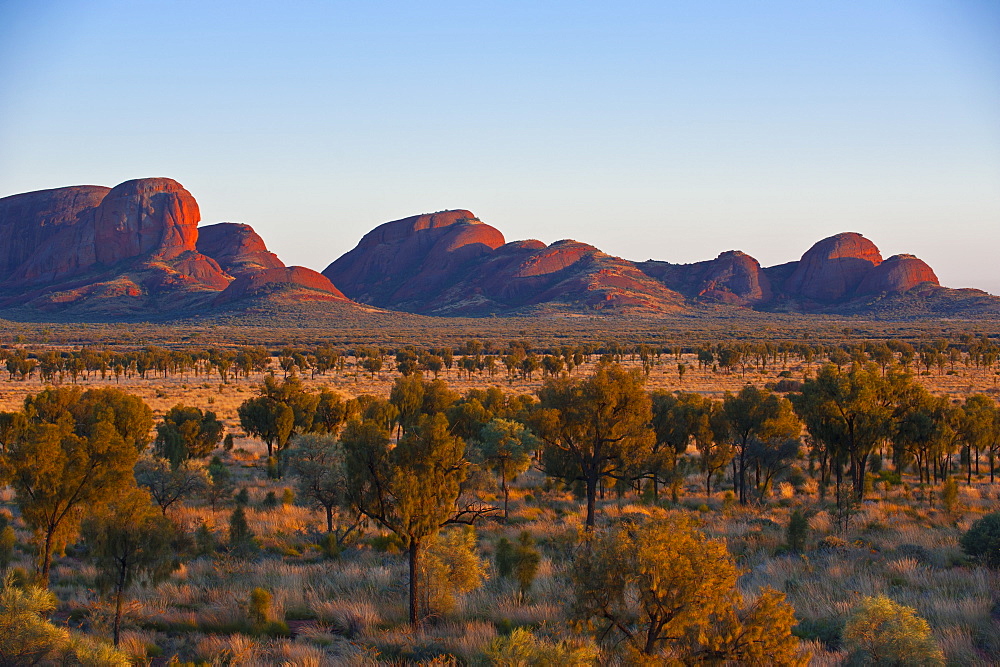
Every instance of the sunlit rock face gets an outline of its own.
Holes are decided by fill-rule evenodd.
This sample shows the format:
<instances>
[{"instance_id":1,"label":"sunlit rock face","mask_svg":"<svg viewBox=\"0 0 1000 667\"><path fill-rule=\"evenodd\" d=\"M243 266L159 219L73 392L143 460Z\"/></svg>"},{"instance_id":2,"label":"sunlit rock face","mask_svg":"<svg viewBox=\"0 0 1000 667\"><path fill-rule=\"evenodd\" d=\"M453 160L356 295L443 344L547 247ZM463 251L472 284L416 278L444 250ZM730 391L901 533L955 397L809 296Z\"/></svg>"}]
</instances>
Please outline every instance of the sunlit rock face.
<instances>
[{"instance_id":1,"label":"sunlit rock face","mask_svg":"<svg viewBox=\"0 0 1000 667\"><path fill-rule=\"evenodd\" d=\"M426 299L429 294L450 284L472 263L490 253L505 242L499 230L483 223L468 210L451 210L432 214L418 215L382 224L364 236L356 247L330 264L322 273L351 298L382 307L392 307Z\"/></svg>"},{"instance_id":2,"label":"sunlit rock face","mask_svg":"<svg viewBox=\"0 0 1000 667\"><path fill-rule=\"evenodd\" d=\"M900 293L905 292L923 283L930 283L934 285L939 285L938 279L931 267L922 260L910 254L899 254L891 257L872 269L861 282L857 290L858 294Z\"/></svg>"},{"instance_id":3,"label":"sunlit rock face","mask_svg":"<svg viewBox=\"0 0 1000 667\"><path fill-rule=\"evenodd\" d=\"M845 232L822 240L811 247L802 257L784 285L784 292L790 295L823 302L832 302L851 296L872 269L882 263L882 257L877 247L859 233Z\"/></svg>"},{"instance_id":4,"label":"sunlit rock face","mask_svg":"<svg viewBox=\"0 0 1000 667\"><path fill-rule=\"evenodd\" d=\"M146 255L162 260L172 259L188 251L195 251L198 234L197 227L200 217L199 207L193 196L176 181L166 178L148 178L127 181L113 188L100 203L95 214L96 260L102 264L111 265L125 259Z\"/></svg>"}]
</instances>

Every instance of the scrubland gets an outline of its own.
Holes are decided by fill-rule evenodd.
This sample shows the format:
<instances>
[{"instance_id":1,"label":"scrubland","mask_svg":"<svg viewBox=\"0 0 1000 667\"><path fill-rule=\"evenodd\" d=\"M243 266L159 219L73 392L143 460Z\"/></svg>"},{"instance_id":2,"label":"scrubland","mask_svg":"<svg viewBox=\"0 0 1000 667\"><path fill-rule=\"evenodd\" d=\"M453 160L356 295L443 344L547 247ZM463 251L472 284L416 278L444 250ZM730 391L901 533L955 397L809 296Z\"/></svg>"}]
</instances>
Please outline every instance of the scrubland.
<instances>
[{"instance_id":1,"label":"scrubland","mask_svg":"<svg viewBox=\"0 0 1000 667\"><path fill-rule=\"evenodd\" d=\"M600 646L572 613L573 588L568 572L584 540L586 511L579 487L546 476L538 459L512 483L509 518L486 517L475 524L475 553L482 569L480 581L438 608L416 629L407 622L407 565L405 547L372 520L342 545L332 548L325 536L325 514L292 499L293 478L268 475L266 446L242 430L236 408L257 392L263 373L221 382L218 376L186 374L78 380L84 386L117 386L144 399L158 418L178 403L214 411L234 436L233 448L214 452L232 476L232 493L214 503L200 496L189 496L166 512L185 537L187 552L166 581L129 590L121 646L135 664L304 665L365 664L504 664L497 656L498 641L523 627L537 640L613 665L623 660L613 646ZM801 655L815 665L843 665L850 658L842 640L845 623L862 598L884 594L925 618L948 664L1000 664L1000 573L969 560L958 540L977 519L1000 508L1000 490L983 468L968 481L956 471L957 497L949 497L941 483L921 483L913 473L870 475L861 502L837 502L832 486L818 483L815 462L803 453L745 506L737 503L728 466L719 473L710 496L696 465L698 451L692 444L681 457L692 463L671 494L663 489L654 499L647 488L601 485L597 527L682 512L710 537L722 540L740 568L739 590L751 601L765 585L778 590L794 608ZM814 376L822 360L771 363L764 370L705 366L690 352L660 354L648 365L645 389L693 392L716 398L750 385L763 387ZM101 638L109 638L113 603L101 590L96 569L72 543L54 562L50 587L59 600L53 621ZM305 390L331 389L347 399L364 394L387 398L397 376L390 362L376 374L358 369L356 357L346 357L343 370L300 374ZM961 363L915 373L915 380L935 394L961 400L977 392L997 396L997 371ZM495 552L502 537L514 543L525 530L534 538L541 561L527 591L499 573ZM502 367L493 375L445 370L438 375L457 393L499 385L508 394L535 394L545 382L541 372L510 378ZM17 543L11 566L31 575L37 556L30 529L19 519L13 491L7 487L0 499L15 528ZM236 491L246 490L246 516L259 550L249 557L226 551ZM37 378L0 382L0 411L15 411L44 385ZM266 627L249 621L252 591L259 588L270 593ZM788 526L796 509L808 518L801 547L789 548ZM484 481L480 499L495 504L503 501L495 482ZM211 532L215 545L209 549L195 548L198 528ZM586 377L599 361L597 354L572 370L573 376ZM880 449L878 469L892 470L888 449ZM622 365L641 369L642 362L624 355ZM269 372L283 376L275 358Z\"/></svg>"}]
</instances>

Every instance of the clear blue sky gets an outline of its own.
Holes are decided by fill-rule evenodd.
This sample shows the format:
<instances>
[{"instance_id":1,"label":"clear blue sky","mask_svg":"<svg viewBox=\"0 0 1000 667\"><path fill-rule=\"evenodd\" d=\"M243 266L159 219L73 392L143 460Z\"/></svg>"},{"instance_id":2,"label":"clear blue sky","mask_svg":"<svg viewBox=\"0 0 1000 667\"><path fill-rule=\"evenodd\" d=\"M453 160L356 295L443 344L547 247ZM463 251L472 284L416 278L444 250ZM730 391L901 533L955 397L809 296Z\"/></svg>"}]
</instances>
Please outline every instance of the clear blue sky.
<instances>
[{"instance_id":1,"label":"clear blue sky","mask_svg":"<svg viewBox=\"0 0 1000 667\"><path fill-rule=\"evenodd\" d=\"M296 1L280 2L0 0L0 196L69 184L114 184L134 177L169 176L183 183L200 202L204 223L241 220L254 226L284 261L321 270L380 222L426 211L467 207L513 240L575 238L627 258L691 262L740 248L769 265L798 258L814 241L840 231L861 231L887 255L909 251L929 261L945 285L1000 290L1000 2L993 0L646 2L454 2Z\"/></svg>"}]
</instances>

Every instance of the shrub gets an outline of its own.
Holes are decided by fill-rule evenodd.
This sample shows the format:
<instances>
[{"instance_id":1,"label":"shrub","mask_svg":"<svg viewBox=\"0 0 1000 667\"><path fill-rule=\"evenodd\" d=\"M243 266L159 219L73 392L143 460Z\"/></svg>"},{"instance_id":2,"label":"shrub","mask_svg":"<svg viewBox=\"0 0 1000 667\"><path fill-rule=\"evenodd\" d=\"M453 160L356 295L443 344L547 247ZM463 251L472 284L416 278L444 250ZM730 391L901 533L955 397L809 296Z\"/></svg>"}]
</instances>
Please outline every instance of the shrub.
<instances>
[{"instance_id":1,"label":"shrub","mask_svg":"<svg viewBox=\"0 0 1000 667\"><path fill-rule=\"evenodd\" d=\"M990 568L1000 569L1000 512L995 512L985 516L973 523L967 532L962 535L960 542L962 550L971 558Z\"/></svg>"},{"instance_id":2,"label":"shrub","mask_svg":"<svg viewBox=\"0 0 1000 667\"><path fill-rule=\"evenodd\" d=\"M5 517L2 522L3 526L0 530L0 568L7 569L13 560L14 556L16 541L16 535L14 529L8 524Z\"/></svg>"},{"instance_id":3,"label":"shrub","mask_svg":"<svg viewBox=\"0 0 1000 667\"><path fill-rule=\"evenodd\" d=\"M541 558L539 553L535 546L535 541L528 531L522 531L519 538L519 543L514 551L515 561L513 570L520 587L521 596L526 595L532 584L537 573Z\"/></svg>"},{"instance_id":4,"label":"shrub","mask_svg":"<svg viewBox=\"0 0 1000 667\"><path fill-rule=\"evenodd\" d=\"M195 533L196 554L200 556L213 556L218 548L218 544L214 534L205 522L203 521Z\"/></svg>"},{"instance_id":5,"label":"shrub","mask_svg":"<svg viewBox=\"0 0 1000 667\"><path fill-rule=\"evenodd\" d=\"M250 595L248 607L248 616L255 627L262 628L270 621L272 597L271 593L259 587L253 589Z\"/></svg>"},{"instance_id":6,"label":"shrub","mask_svg":"<svg viewBox=\"0 0 1000 667\"><path fill-rule=\"evenodd\" d=\"M798 510L794 510L790 518L786 533L787 548L794 553L800 553L804 550L809 528L808 521L804 514Z\"/></svg>"},{"instance_id":7,"label":"shrub","mask_svg":"<svg viewBox=\"0 0 1000 667\"><path fill-rule=\"evenodd\" d=\"M943 505L946 511L950 513L953 512L957 505L958 495L958 485L954 478L949 477L942 486L941 497Z\"/></svg>"},{"instance_id":8,"label":"shrub","mask_svg":"<svg viewBox=\"0 0 1000 667\"><path fill-rule=\"evenodd\" d=\"M257 553L258 547L255 536L248 524L246 518L244 508L240 505L231 515L229 527L229 548L231 553L238 557L249 557Z\"/></svg>"},{"instance_id":9,"label":"shrub","mask_svg":"<svg viewBox=\"0 0 1000 667\"><path fill-rule=\"evenodd\" d=\"M420 561L419 572L424 598L422 602L424 608L434 613L444 614L452 612L458 604L457 594L463 594L478 588L487 576L485 564L476 552L476 535L472 526L446 530L437 535L434 542L426 551Z\"/></svg>"},{"instance_id":10,"label":"shrub","mask_svg":"<svg viewBox=\"0 0 1000 667\"><path fill-rule=\"evenodd\" d=\"M491 664L519 667L527 667L531 665L586 665L595 663L599 653L595 645L591 643L554 642L535 637L531 632L523 628L517 628L508 635L495 638L486 649L485 654Z\"/></svg>"},{"instance_id":11,"label":"shrub","mask_svg":"<svg viewBox=\"0 0 1000 667\"><path fill-rule=\"evenodd\" d=\"M848 650L850 663L861 665L944 665L944 654L934 641L928 623L917 615L914 609L899 604L883 595L873 597L865 597L846 623L843 634L844 646Z\"/></svg>"},{"instance_id":12,"label":"shrub","mask_svg":"<svg viewBox=\"0 0 1000 667\"><path fill-rule=\"evenodd\" d=\"M513 573L515 564L514 547L512 543L506 538L502 538L497 542L494 559L497 572L500 577L509 578Z\"/></svg>"}]
</instances>

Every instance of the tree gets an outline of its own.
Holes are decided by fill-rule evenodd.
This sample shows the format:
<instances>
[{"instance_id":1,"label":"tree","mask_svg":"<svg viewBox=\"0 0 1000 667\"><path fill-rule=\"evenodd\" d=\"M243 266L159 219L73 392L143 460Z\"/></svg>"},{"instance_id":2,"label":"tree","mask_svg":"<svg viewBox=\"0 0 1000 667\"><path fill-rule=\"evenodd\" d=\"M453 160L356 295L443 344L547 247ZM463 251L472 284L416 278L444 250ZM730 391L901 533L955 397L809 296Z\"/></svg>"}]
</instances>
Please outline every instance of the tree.
<instances>
[{"instance_id":1,"label":"tree","mask_svg":"<svg viewBox=\"0 0 1000 667\"><path fill-rule=\"evenodd\" d=\"M193 458L203 458L209 456L222 439L224 427L212 411L203 411L196 407L186 407L181 403L171 408L164 416L163 421L157 428L157 435L155 443L155 450L158 456L168 459L175 469L181 462Z\"/></svg>"},{"instance_id":2,"label":"tree","mask_svg":"<svg viewBox=\"0 0 1000 667\"><path fill-rule=\"evenodd\" d=\"M10 448L5 458L5 468L16 495L16 500L25 522L34 529L41 543L39 550L39 568L42 582L47 586L53 551L72 540L79 526L81 508L97 508L134 484L132 471L139 454L133 444L125 441L111 423L102 421L92 425L90 438L75 434L72 421L61 419L58 424L34 424L23 441Z\"/></svg>"},{"instance_id":3,"label":"tree","mask_svg":"<svg viewBox=\"0 0 1000 667\"><path fill-rule=\"evenodd\" d=\"M255 535L247 521L244 506L240 505L231 514L229 522L229 551L238 558L247 558L256 554L258 547Z\"/></svg>"},{"instance_id":4,"label":"tree","mask_svg":"<svg viewBox=\"0 0 1000 667\"><path fill-rule=\"evenodd\" d=\"M727 392L722 404L722 416L736 450L736 456L733 462L734 468L734 482L741 504L745 504L749 501L746 489L746 473L753 444L774 440L784 441L798 436L801 428L787 400L766 390L747 385L736 396Z\"/></svg>"},{"instance_id":5,"label":"tree","mask_svg":"<svg viewBox=\"0 0 1000 667\"><path fill-rule=\"evenodd\" d=\"M485 462L500 480L504 499L503 517L505 521L508 517L509 494L508 481L528 469L531 462L530 452L537 446L537 440L523 424L514 421L498 418L494 418L483 427L480 433L481 453Z\"/></svg>"},{"instance_id":6,"label":"tree","mask_svg":"<svg viewBox=\"0 0 1000 667\"><path fill-rule=\"evenodd\" d=\"M413 626L421 621L419 581L420 558L424 545L445 525L452 523L470 523L489 511L477 505L459 506L462 484L467 475L468 463L464 457L465 442L449 433L447 418L441 413L420 416L415 427L403 437L395 447L390 447L388 432L381 426L371 421L350 421L341 437L346 459L348 497L356 509L398 536L408 550L409 580L409 620Z\"/></svg>"},{"instance_id":7,"label":"tree","mask_svg":"<svg viewBox=\"0 0 1000 667\"><path fill-rule=\"evenodd\" d=\"M82 533L88 549L88 556L98 569L98 583L104 588L114 590L115 612L113 628L113 644L119 646L123 598L128 589L139 580L154 583L164 580L175 567L171 545L174 531L173 524L154 508L146 491L135 488L112 501L105 510L88 518L83 524Z\"/></svg>"},{"instance_id":8,"label":"tree","mask_svg":"<svg viewBox=\"0 0 1000 667\"><path fill-rule=\"evenodd\" d=\"M864 597L847 622L843 632L844 644L854 664L885 665L919 665L928 666L945 664L943 653L933 640L928 622L916 615L915 609L898 604L884 595L873 597Z\"/></svg>"},{"instance_id":9,"label":"tree","mask_svg":"<svg viewBox=\"0 0 1000 667\"><path fill-rule=\"evenodd\" d=\"M745 604L736 587L739 573L724 543L707 538L683 515L673 514L641 524L626 522L601 533L592 534L572 566L571 576L575 593L574 616L594 623L599 643L610 642L613 638L623 640L627 646L626 662L629 654L647 656L671 656L686 662L805 664L797 651L798 642L790 633L795 621L792 610L779 593L766 588L754 603Z\"/></svg>"},{"instance_id":10,"label":"tree","mask_svg":"<svg viewBox=\"0 0 1000 667\"><path fill-rule=\"evenodd\" d=\"M177 502L205 490L210 482L203 464L188 460L182 462L176 467L172 467L171 462L164 458L144 456L136 463L134 474L137 484L148 491L165 517L168 508Z\"/></svg>"},{"instance_id":11,"label":"tree","mask_svg":"<svg viewBox=\"0 0 1000 667\"><path fill-rule=\"evenodd\" d=\"M323 510L326 516L326 531L334 536L339 546L360 524L360 516L356 517L350 524L335 532L334 516L335 510L348 504L346 499L347 479L346 480L344 449L340 442L331 436L327 435L306 434L295 438L291 447L284 452L288 468L296 479L296 495L301 501Z\"/></svg>"},{"instance_id":12,"label":"tree","mask_svg":"<svg viewBox=\"0 0 1000 667\"><path fill-rule=\"evenodd\" d=\"M702 454L703 470L707 473L706 486L710 495L710 479L714 471L727 464L731 455L723 457L721 465L717 464L718 455L722 450L714 446L714 437L711 426L715 406L712 400L695 393L673 392L658 390L651 393L652 409L652 426L656 437L647 466L652 478L654 500L658 497L658 486L660 482L672 482L672 490L682 479L678 469L678 457L685 453L689 445L693 440Z\"/></svg>"},{"instance_id":13,"label":"tree","mask_svg":"<svg viewBox=\"0 0 1000 667\"><path fill-rule=\"evenodd\" d=\"M983 394L975 394L966 398L960 418L960 434L967 447L967 483L971 484L972 477L973 459L978 475L980 454L984 449L989 453L990 483L994 483L995 454L1000 444L1000 411L992 398Z\"/></svg>"},{"instance_id":14,"label":"tree","mask_svg":"<svg viewBox=\"0 0 1000 667\"><path fill-rule=\"evenodd\" d=\"M549 379L538 392L540 403L531 418L532 428L544 444L542 460L548 474L570 481L583 481L586 486L587 510L586 527L593 530L598 485L603 477L630 479L637 477L637 469L647 460L655 439L655 434L649 426L652 415L649 395L644 391L642 373L637 370L627 371L617 364L604 363L599 366L590 378L580 380L564 376Z\"/></svg>"},{"instance_id":15,"label":"tree","mask_svg":"<svg viewBox=\"0 0 1000 667\"><path fill-rule=\"evenodd\" d=\"M320 395L305 391L298 376L292 374L279 385L273 376L267 376L259 389L259 395L243 402L237 409L241 425L248 434L264 441L268 448L268 457L273 456L275 446L279 451L285 447L292 435L310 432L316 427L320 430L325 429L335 414L324 414L322 423L314 424L321 399ZM329 396L323 410L336 410L330 404L332 400Z\"/></svg>"},{"instance_id":16,"label":"tree","mask_svg":"<svg viewBox=\"0 0 1000 667\"><path fill-rule=\"evenodd\" d=\"M794 408L814 438L822 443L830 450L836 467L839 487L842 461L849 461L854 488L854 497L859 500L863 498L865 474L869 457L877 445L891 434L895 399L909 381L908 376L892 373L883 378L876 366L853 365L848 372L840 372L832 364L821 368L815 379L807 380L803 385L801 393L793 396Z\"/></svg>"}]
</instances>

